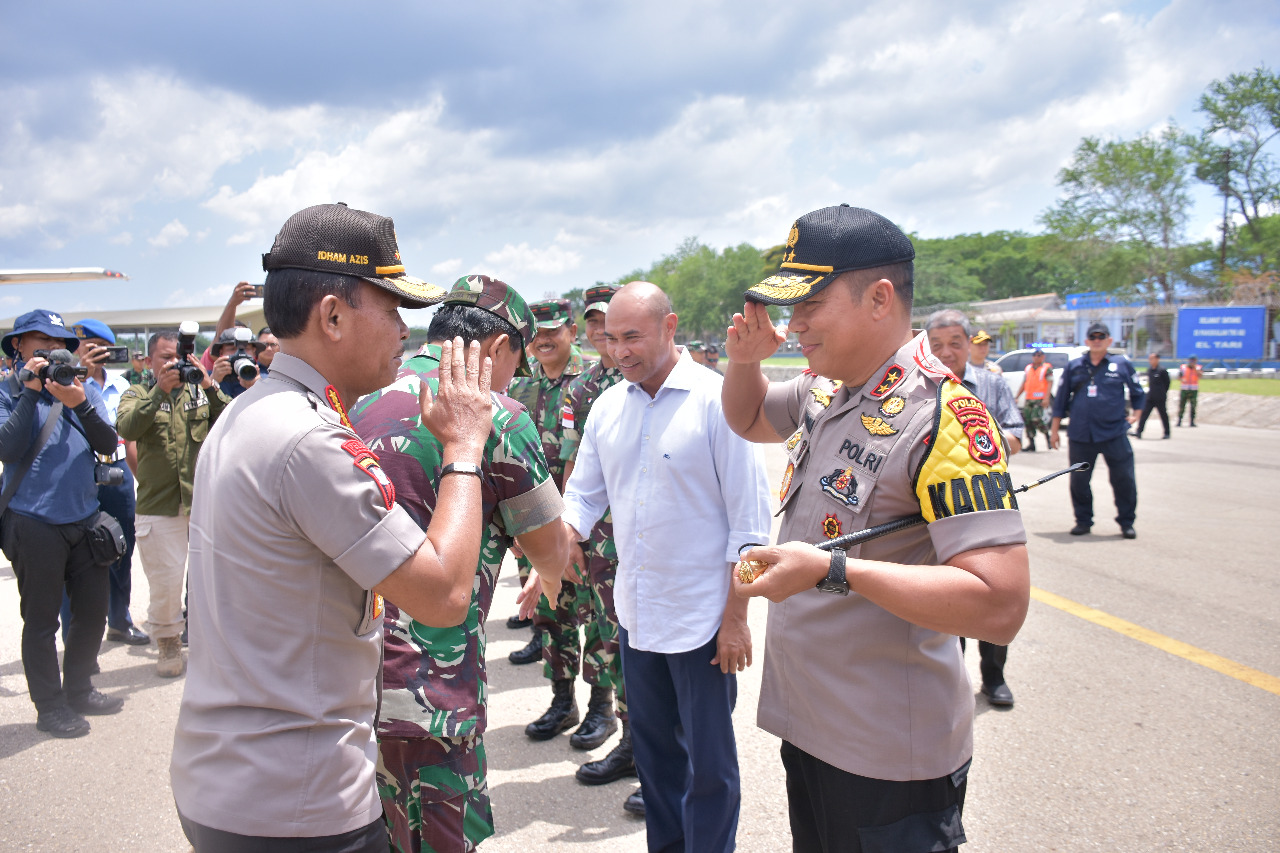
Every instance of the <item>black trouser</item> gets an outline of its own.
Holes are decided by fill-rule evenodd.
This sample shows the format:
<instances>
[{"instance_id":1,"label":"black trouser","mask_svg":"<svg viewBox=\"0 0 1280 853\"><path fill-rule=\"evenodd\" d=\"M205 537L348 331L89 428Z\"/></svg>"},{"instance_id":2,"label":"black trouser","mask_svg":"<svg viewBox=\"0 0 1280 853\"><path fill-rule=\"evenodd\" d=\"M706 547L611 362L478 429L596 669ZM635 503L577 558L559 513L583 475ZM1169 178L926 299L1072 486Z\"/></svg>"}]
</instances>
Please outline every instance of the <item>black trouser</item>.
<instances>
[{"instance_id":1,"label":"black trouser","mask_svg":"<svg viewBox=\"0 0 1280 853\"><path fill-rule=\"evenodd\" d=\"M109 587L107 627L124 632L133 625L129 610L131 594L131 563L136 545L135 512L136 505L135 481L125 462L121 460L110 464L124 472L124 481L118 486L99 485L97 493L101 510L113 516L121 526L126 542L125 555L109 566ZM71 618L69 600L65 595L62 610L63 639L65 643Z\"/></svg>"},{"instance_id":2,"label":"black trouser","mask_svg":"<svg viewBox=\"0 0 1280 853\"><path fill-rule=\"evenodd\" d=\"M94 562L90 549L88 534L95 514L82 521L68 524L51 524L8 510L0 523L0 546L11 564L17 581L23 625L21 653L30 696L40 713L66 705L68 698L80 698L92 689L90 678L102 640L108 603L108 568ZM64 588L69 596L72 618L66 635L63 674L60 678L55 640Z\"/></svg>"},{"instance_id":3,"label":"black trouser","mask_svg":"<svg viewBox=\"0 0 1280 853\"><path fill-rule=\"evenodd\" d=\"M989 688L994 688L1006 683L1003 673L1007 660L1008 646L995 644L979 640L980 668L983 685ZM960 637L961 653L965 651L966 641L965 637Z\"/></svg>"},{"instance_id":4,"label":"black trouser","mask_svg":"<svg viewBox=\"0 0 1280 853\"><path fill-rule=\"evenodd\" d=\"M785 770L794 853L899 853L903 851L954 851L966 841L961 822L967 782L968 762L948 776L930 780L888 781L859 776L832 766L783 740L780 751Z\"/></svg>"},{"instance_id":5,"label":"black trouser","mask_svg":"<svg viewBox=\"0 0 1280 853\"><path fill-rule=\"evenodd\" d=\"M197 853L386 853L389 849L389 841L385 827L381 818L367 826L341 834L321 837L273 837L247 836L207 827L190 820L179 812L180 823L188 840Z\"/></svg>"},{"instance_id":6,"label":"black trouser","mask_svg":"<svg viewBox=\"0 0 1280 853\"><path fill-rule=\"evenodd\" d=\"M1141 436L1148 418L1153 409L1159 414L1164 430L1164 436L1170 435L1170 423L1167 411L1167 398L1163 396L1159 397L1148 395L1137 426L1137 435Z\"/></svg>"},{"instance_id":7,"label":"black trouser","mask_svg":"<svg viewBox=\"0 0 1280 853\"><path fill-rule=\"evenodd\" d=\"M1137 495L1133 451L1126 434L1101 442L1069 441L1069 463L1086 462L1091 466L1088 470L1073 472L1070 476L1070 492L1077 524L1086 527L1091 527L1093 522L1093 498L1090 482L1094 464L1100 453L1107 462L1110 482L1113 489L1117 511L1116 521L1123 528L1132 526L1136 518Z\"/></svg>"}]
</instances>

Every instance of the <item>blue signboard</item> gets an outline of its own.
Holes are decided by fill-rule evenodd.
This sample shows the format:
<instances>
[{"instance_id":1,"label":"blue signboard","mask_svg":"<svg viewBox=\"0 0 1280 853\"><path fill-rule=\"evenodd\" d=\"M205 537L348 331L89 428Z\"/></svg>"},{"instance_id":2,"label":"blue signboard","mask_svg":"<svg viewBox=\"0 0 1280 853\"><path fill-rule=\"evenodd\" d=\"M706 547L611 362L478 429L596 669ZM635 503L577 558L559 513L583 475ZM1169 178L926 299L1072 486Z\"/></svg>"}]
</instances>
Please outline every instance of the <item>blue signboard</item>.
<instances>
[{"instance_id":1,"label":"blue signboard","mask_svg":"<svg viewBox=\"0 0 1280 853\"><path fill-rule=\"evenodd\" d=\"M1266 310L1263 306L1243 307L1180 308L1178 314L1177 357L1184 358L1195 354L1201 361L1209 359L1260 359L1264 356Z\"/></svg>"}]
</instances>

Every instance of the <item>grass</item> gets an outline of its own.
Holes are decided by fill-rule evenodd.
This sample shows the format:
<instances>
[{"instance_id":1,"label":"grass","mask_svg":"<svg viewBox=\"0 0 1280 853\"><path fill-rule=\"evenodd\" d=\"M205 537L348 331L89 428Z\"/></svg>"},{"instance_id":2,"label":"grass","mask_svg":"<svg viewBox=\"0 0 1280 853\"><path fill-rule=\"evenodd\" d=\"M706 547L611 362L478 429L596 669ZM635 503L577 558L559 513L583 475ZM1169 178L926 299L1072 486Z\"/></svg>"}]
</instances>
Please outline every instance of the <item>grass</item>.
<instances>
[{"instance_id":1,"label":"grass","mask_svg":"<svg viewBox=\"0 0 1280 853\"><path fill-rule=\"evenodd\" d=\"M1200 384L1201 393L1216 393L1225 392L1258 396L1268 396L1275 397L1280 396L1280 379L1264 379L1258 378L1236 379L1214 379L1202 378ZM1175 402L1181 385L1175 381L1171 385L1170 396Z\"/></svg>"}]
</instances>

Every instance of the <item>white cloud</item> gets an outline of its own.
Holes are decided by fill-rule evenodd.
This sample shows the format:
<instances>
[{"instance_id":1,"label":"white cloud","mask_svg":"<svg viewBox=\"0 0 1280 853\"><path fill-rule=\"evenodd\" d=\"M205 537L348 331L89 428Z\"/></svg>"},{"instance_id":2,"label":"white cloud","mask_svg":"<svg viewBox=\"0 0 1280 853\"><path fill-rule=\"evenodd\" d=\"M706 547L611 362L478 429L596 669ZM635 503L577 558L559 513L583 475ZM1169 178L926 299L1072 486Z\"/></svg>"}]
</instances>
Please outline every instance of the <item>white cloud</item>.
<instances>
[{"instance_id":1,"label":"white cloud","mask_svg":"<svg viewBox=\"0 0 1280 853\"><path fill-rule=\"evenodd\" d=\"M430 267L430 271L437 276L452 276L458 273L462 267L462 259L458 258L452 258L435 264Z\"/></svg>"},{"instance_id":2,"label":"white cloud","mask_svg":"<svg viewBox=\"0 0 1280 853\"><path fill-rule=\"evenodd\" d=\"M116 245L127 246L131 245L133 241L133 237L131 233L126 231L127 232L121 232L109 239L109 243Z\"/></svg>"},{"instance_id":3,"label":"white cloud","mask_svg":"<svg viewBox=\"0 0 1280 853\"><path fill-rule=\"evenodd\" d=\"M174 219L161 228L154 237L148 238L148 242L153 246L160 248L165 248L183 242L189 235L189 231L178 219Z\"/></svg>"},{"instance_id":4,"label":"white cloud","mask_svg":"<svg viewBox=\"0 0 1280 853\"><path fill-rule=\"evenodd\" d=\"M531 248L527 242L516 245L508 244L498 251L491 252L484 257L485 263L499 271L500 276L506 277L527 273L553 276L562 274L578 268L581 264L582 258L580 254L555 245L543 249Z\"/></svg>"}]
</instances>

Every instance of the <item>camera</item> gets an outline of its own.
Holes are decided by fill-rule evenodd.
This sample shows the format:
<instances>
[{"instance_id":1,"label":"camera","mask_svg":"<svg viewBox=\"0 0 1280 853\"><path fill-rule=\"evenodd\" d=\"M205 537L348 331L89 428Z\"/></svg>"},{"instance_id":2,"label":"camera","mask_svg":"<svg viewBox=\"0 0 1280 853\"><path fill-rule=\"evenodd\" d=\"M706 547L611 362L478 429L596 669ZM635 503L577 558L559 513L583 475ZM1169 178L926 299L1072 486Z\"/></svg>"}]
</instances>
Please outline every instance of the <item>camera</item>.
<instances>
[{"instance_id":1,"label":"camera","mask_svg":"<svg viewBox=\"0 0 1280 853\"><path fill-rule=\"evenodd\" d=\"M171 368L179 371L180 381L184 383L200 384L204 378L204 374L200 367L190 364L187 360L188 356L194 354L199 325L194 321L183 321L179 327L179 337L177 349L178 362Z\"/></svg>"},{"instance_id":2,"label":"camera","mask_svg":"<svg viewBox=\"0 0 1280 853\"><path fill-rule=\"evenodd\" d=\"M238 349L229 357L233 372L243 381L248 382L254 380L258 375L259 371L253 356L246 349L247 345L252 345L252 333L248 328L238 327L234 330L235 341Z\"/></svg>"},{"instance_id":3,"label":"camera","mask_svg":"<svg viewBox=\"0 0 1280 853\"><path fill-rule=\"evenodd\" d=\"M102 486L118 486L123 484L124 480L124 471L110 464L100 462L95 464L94 475L95 473L95 484Z\"/></svg>"},{"instance_id":4,"label":"camera","mask_svg":"<svg viewBox=\"0 0 1280 853\"><path fill-rule=\"evenodd\" d=\"M19 372L19 379L24 382L37 377L42 380L51 380L64 386L72 386L77 377L84 378L88 376L88 368L73 366L71 353L66 349L45 350L37 348L32 355L44 358L49 362L36 373L24 368Z\"/></svg>"}]
</instances>

